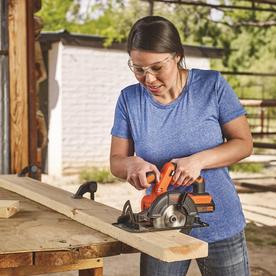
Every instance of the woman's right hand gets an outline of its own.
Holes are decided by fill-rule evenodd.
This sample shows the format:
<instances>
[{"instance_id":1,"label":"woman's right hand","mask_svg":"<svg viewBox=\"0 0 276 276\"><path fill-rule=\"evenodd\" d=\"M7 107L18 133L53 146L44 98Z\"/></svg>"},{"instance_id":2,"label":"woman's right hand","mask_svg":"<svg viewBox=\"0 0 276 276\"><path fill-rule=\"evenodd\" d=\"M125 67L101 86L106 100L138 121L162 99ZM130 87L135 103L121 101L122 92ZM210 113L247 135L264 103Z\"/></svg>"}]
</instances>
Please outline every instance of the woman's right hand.
<instances>
[{"instance_id":1,"label":"woman's right hand","mask_svg":"<svg viewBox=\"0 0 276 276\"><path fill-rule=\"evenodd\" d=\"M156 176L156 181L159 181L160 175L160 173L156 166L146 161L139 157L135 156L129 158L126 169L127 173L127 176L126 180L133 186L138 190L141 190L150 187L150 185L147 181L146 174L148 172L154 172Z\"/></svg>"}]
</instances>

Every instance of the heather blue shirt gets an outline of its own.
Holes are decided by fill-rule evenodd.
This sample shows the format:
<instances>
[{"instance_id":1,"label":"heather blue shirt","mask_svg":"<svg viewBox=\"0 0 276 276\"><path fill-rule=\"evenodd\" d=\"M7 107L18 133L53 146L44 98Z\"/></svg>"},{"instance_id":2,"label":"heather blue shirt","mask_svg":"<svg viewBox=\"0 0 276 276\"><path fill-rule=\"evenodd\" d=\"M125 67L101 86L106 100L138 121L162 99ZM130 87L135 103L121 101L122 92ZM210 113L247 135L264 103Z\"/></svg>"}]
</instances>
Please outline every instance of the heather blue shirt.
<instances>
[{"instance_id":1,"label":"heather blue shirt","mask_svg":"<svg viewBox=\"0 0 276 276\"><path fill-rule=\"evenodd\" d=\"M169 104L162 104L156 101L152 96L140 83L126 87L121 93L118 100L115 112L114 124L111 133L114 136L133 140L136 154L145 160L156 165L160 169L164 164L172 159L188 156L198 152L218 146L224 142L221 127L226 123L246 113L235 94L229 85L217 71L193 69L189 73L186 86L178 98ZM209 227L193 229L191 235L209 242L222 240L231 237L241 231L245 225L245 221L242 211L241 204L233 183L229 175L227 167L214 169L202 170L200 174L204 177L206 184L206 191L212 195L216 206L215 213L199 214L202 220L209 223Z\"/></svg>"}]
</instances>

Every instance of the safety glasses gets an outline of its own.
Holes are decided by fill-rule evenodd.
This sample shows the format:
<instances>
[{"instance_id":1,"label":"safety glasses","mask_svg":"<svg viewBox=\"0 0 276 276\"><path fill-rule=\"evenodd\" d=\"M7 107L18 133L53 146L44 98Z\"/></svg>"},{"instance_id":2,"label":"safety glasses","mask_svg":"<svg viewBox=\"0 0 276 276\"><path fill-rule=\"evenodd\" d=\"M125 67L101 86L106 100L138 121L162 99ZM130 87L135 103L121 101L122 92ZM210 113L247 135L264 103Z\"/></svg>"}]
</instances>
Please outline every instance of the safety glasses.
<instances>
[{"instance_id":1,"label":"safety glasses","mask_svg":"<svg viewBox=\"0 0 276 276\"><path fill-rule=\"evenodd\" d=\"M146 75L146 73L149 73L155 76L162 74L167 68L168 62L168 61L172 60L175 56L175 54L167 57L163 60L158 62L156 62L148 66L144 67L133 64L133 62L130 58L128 61L128 65L131 71L138 77L142 77Z\"/></svg>"}]
</instances>

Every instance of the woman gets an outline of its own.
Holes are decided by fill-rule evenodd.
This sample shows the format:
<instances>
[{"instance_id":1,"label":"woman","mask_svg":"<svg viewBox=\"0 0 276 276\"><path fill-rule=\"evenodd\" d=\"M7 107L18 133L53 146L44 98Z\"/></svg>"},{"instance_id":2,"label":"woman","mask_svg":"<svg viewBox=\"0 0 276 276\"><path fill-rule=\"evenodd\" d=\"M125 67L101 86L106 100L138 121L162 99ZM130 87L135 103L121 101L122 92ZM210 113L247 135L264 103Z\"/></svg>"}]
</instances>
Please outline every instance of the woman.
<instances>
[{"instance_id":1,"label":"woman","mask_svg":"<svg viewBox=\"0 0 276 276\"><path fill-rule=\"evenodd\" d=\"M176 163L177 167L172 187L189 191L194 180L200 175L204 177L206 184L206 191L212 195L216 206L215 212L201 215L202 220L209 223L209 227L192 229L191 235L209 243L209 257L196 260L203 275L249 275L247 251L244 233L245 222L240 202L226 167L250 155L252 151L252 139L244 110L232 89L219 73L211 70L186 69L182 67L184 55L178 31L171 22L162 17L156 16L148 16L137 21L131 29L128 40L129 65L139 83L127 87L122 91L117 103L112 131L112 138L110 160L111 170L114 175L126 180L138 190L149 188L146 178L146 173L153 170L159 179L161 166L170 161ZM143 276L154 276L185 275L191 261L185 261L169 263L164 262L142 253L140 269Z\"/></svg>"}]
</instances>

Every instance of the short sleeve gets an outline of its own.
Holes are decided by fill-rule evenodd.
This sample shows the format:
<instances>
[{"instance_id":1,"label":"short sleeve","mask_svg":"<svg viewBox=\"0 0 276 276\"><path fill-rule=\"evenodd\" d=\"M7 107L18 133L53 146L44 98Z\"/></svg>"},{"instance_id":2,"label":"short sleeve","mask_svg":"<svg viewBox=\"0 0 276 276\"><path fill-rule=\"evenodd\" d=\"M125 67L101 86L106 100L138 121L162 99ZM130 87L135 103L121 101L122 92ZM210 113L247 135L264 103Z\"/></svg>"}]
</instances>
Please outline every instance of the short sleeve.
<instances>
[{"instance_id":1,"label":"short sleeve","mask_svg":"<svg viewBox=\"0 0 276 276\"><path fill-rule=\"evenodd\" d=\"M232 120L236 118L246 114L246 113L237 96L229 84L221 75L222 74L218 74L218 76L216 84L216 88L218 105L219 113L219 121L220 125L223 125Z\"/></svg>"},{"instance_id":2,"label":"short sleeve","mask_svg":"<svg viewBox=\"0 0 276 276\"><path fill-rule=\"evenodd\" d=\"M112 136L116 136L122 138L130 139L132 137L130 129L129 116L128 116L126 100L124 97L123 92L121 92L116 105L114 119L113 128L112 126L111 134Z\"/></svg>"}]
</instances>

